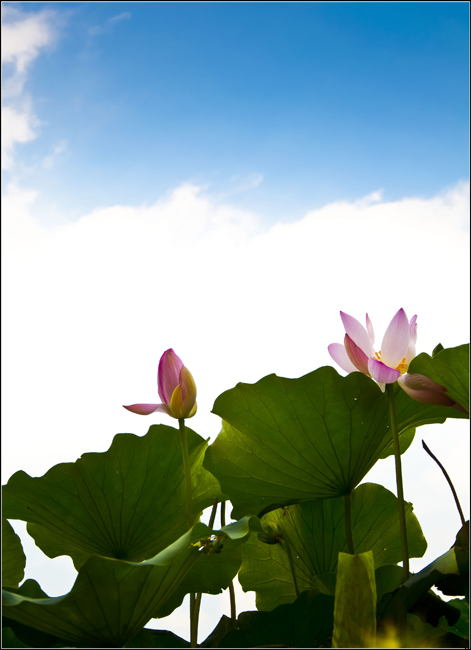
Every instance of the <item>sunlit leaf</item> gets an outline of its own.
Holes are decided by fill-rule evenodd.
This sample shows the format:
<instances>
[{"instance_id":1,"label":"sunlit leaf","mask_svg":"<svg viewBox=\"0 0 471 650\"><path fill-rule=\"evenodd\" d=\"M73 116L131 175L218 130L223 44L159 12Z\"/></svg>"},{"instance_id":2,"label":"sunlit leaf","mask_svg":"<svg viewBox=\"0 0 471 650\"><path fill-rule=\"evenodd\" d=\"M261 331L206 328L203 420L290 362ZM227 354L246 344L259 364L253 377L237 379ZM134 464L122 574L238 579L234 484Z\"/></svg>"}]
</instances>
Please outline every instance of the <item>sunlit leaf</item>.
<instances>
[{"instance_id":1,"label":"sunlit leaf","mask_svg":"<svg viewBox=\"0 0 471 650\"><path fill-rule=\"evenodd\" d=\"M151 426L147 434L141 437L131 434L116 434L109 450L103 453L86 453L74 463L59 464L50 469L43 477L33 478L23 472L15 473L3 488L3 516L29 522L27 529L41 550L51 558L61 555L70 555L78 569L91 554L137 562L154 556L184 533L187 528L185 488L181 445L178 431L168 426ZM215 478L201 466L207 444L198 434L187 428L188 445L192 467L193 509L196 514L213 503L216 497L221 497L219 486Z\"/></svg>"},{"instance_id":2,"label":"sunlit leaf","mask_svg":"<svg viewBox=\"0 0 471 650\"><path fill-rule=\"evenodd\" d=\"M221 539L215 551L208 556L200 552L198 561L188 571L173 594L154 615L159 618L167 616L180 606L186 594L199 592L217 595L227 588L238 572L242 561L241 545L250 538L252 532L258 533L263 531L260 520L255 517L246 517L221 529L220 533L224 532L227 537Z\"/></svg>"},{"instance_id":3,"label":"sunlit leaf","mask_svg":"<svg viewBox=\"0 0 471 650\"><path fill-rule=\"evenodd\" d=\"M369 551L359 554L339 553L336 585L332 644L333 648L375 647L376 625L376 589L373 554Z\"/></svg>"},{"instance_id":4,"label":"sunlit leaf","mask_svg":"<svg viewBox=\"0 0 471 650\"><path fill-rule=\"evenodd\" d=\"M316 589L324 593L334 593L338 554L346 551L346 542L343 498L307 502L270 512L262 517L262 523L275 525L291 548L300 591ZM351 498L353 538L356 553L362 553L371 550L376 568L386 565L394 565L402 560L397 499L393 494L381 485L366 483L353 490ZM256 602L258 610L270 610L281 604L294 601L296 595L288 557L279 544L272 545L261 542L255 534L242 548L243 561L238 577L244 591L256 591ZM409 552L410 557L421 557L425 552L427 545L418 521L413 512L411 504L406 503L406 516Z\"/></svg>"},{"instance_id":5,"label":"sunlit leaf","mask_svg":"<svg viewBox=\"0 0 471 650\"><path fill-rule=\"evenodd\" d=\"M377 597L378 603L386 593L391 593L401 585L403 571L402 566L394 565L384 565L377 568L375 572Z\"/></svg>"},{"instance_id":6,"label":"sunlit leaf","mask_svg":"<svg viewBox=\"0 0 471 650\"><path fill-rule=\"evenodd\" d=\"M469 344L466 344L452 348L442 349L436 352L438 345L434 352L433 357L423 353L414 358L410 364L408 372L411 374L415 373L424 375L439 384L446 387L448 396L467 410L469 410Z\"/></svg>"},{"instance_id":7,"label":"sunlit leaf","mask_svg":"<svg viewBox=\"0 0 471 650\"><path fill-rule=\"evenodd\" d=\"M215 401L213 412L223 418L222 431L206 453L204 466L217 477L224 493L228 495L234 507L232 518L238 518L247 514L263 514L274 508L315 499L338 497L353 490L390 445L391 437L388 398L373 380L358 372L342 377L333 368L324 367L298 379L285 379L272 374L251 385L242 383L220 395ZM462 418L467 416L450 407L435 406L417 403L395 385L395 398L399 435L411 428L434 422L443 422L447 417Z\"/></svg>"},{"instance_id":8,"label":"sunlit leaf","mask_svg":"<svg viewBox=\"0 0 471 650\"><path fill-rule=\"evenodd\" d=\"M194 524L193 528L153 558L139 563L94 556L88 558L81 568L71 591L62 597L48 598L40 591L35 591L36 596L31 597L31 590L25 593L20 590L3 590L2 596L4 616L79 646L84 644L96 647L121 647L127 642L133 639L152 617L158 616L164 605L171 598L192 567L204 557L197 544L199 540L218 535L234 549L245 541L252 532L262 530L260 522L254 516L237 522L237 526L214 530L201 523ZM213 593L221 588L221 581L225 578L210 572L205 584L198 584L198 592L208 587Z\"/></svg>"},{"instance_id":9,"label":"sunlit leaf","mask_svg":"<svg viewBox=\"0 0 471 650\"><path fill-rule=\"evenodd\" d=\"M412 443L415 436L416 430L415 428L411 428L404 431L399 437L400 451L401 454L405 453ZM394 455L394 447L391 439L391 443L379 457L380 459L384 459L390 456Z\"/></svg>"}]
</instances>

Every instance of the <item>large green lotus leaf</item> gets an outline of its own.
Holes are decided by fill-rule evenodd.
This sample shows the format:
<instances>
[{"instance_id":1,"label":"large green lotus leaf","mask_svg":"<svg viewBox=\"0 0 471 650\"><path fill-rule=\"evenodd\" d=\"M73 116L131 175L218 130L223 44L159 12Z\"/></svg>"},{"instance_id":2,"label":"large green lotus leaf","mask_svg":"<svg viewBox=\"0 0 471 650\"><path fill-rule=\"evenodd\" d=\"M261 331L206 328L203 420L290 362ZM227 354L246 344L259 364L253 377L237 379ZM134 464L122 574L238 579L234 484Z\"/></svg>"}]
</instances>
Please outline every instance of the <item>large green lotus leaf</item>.
<instances>
[{"instance_id":1,"label":"large green lotus leaf","mask_svg":"<svg viewBox=\"0 0 471 650\"><path fill-rule=\"evenodd\" d=\"M33 628L18 621L14 620L3 614L2 619L2 625L10 628L19 642L24 644L28 647L39 648L48 648L69 646L69 643L55 636ZM8 588L9 592L33 599L47 599L48 595L43 591L38 583L34 580L28 579L18 588ZM10 647L4 644L3 647Z\"/></svg>"},{"instance_id":2,"label":"large green lotus leaf","mask_svg":"<svg viewBox=\"0 0 471 650\"><path fill-rule=\"evenodd\" d=\"M45 554L51 558L61 555L71 555L77 570L91 554L137 562L154 556L176 539L187 529L186 498L182 455L179 432L167 425L151 426L146 436L141 437L131 434L119 434L115 436L109 450L103 453L86 453L74 463L59 464L50 469L43 477L33 478L21 471L14 474L3 488L3 515L11 519L21 519L29 522L28 531ZM221 497L219 485L213 475L201 467L207 442L190 429L186 429L191 463L194 514L198 513Z\"/></svg>"},{"instance_id":3,"label":"large green lotus leaf","mask_svg":"<svg viewBox=\"0 0 471 650\"><path fill-rule=\"evenodd\" d=\"M16 534L7 519L2 518L2 586L9 587L17 587L24 577L24 571L26 563L26 559L20 539Z\"/></svg>"},{"instance_id":4,"label":"large green lotus leaf","mask_svg":"<svg viewBox=\"0 0 471 650\"><path fill-rule=\"evenodd\" d=\"M245 541L252 532L261 530L261 524L254 516L238 522L239 526L232 528L228 526L218 532L201 523L195 524L192 529L155 557L140 563L112 559L96 556L90 557L81 568L71 591L64 596L52 598L33 598L11 590L3 590L3 615L36 629L66 640L75 645L83 644L98 647L121 647L136 636L148 620L158 612L172 595L191 568L203 556L197 544L199 540L214 535L225 537L233 548ZM212 584L210 589L215 589L217 585Z\"/></svg>"},{"instance_id":5,"label":"large green lotus leaf","mask_svg":"<svg viewBox=\"0 0 471 650\"><path fill-rule=\"evenodd\" d=\"M224 494L228 495L234 507L232 518L238 518L247 514L262 514L277 507L317 499L339 497L353 490L390 445L391 437L388 397L373 380L357 371L343 378L332 367L323 367L298 379L288 379L270 375L251 385L242 383L220 395L215 402L213 411L223 419L222 431L206 453L204 464L218 479ZM410 429L427 423L444 422L447 417L463 418L467 416L450 407L426 405L414 401L396 384L395 398L399 435Z\"/></svg>"},{"instance_id":6,"label":"large green lotus leaf","mask_svg":"<svg viewBox=\"0 0 471 650\"><path fill-rule=\"evenodd\" d=\"M415 373L424 375L439 384L447 388L447 395L465 409L469 412L469 344L465 344L454 348L443 349L432 357L425 353L420 354L412 360L408 371L410 375Z\"/></svg>"},{"instance_id":7,"label":"large green lotus leaf","mask_svg":"<svg viewBox=\"0 0 471 650\"><path fill-rule=\"evenodd\" d=\"M413 441L415 436L416 430L415 428L411 428L402 432L399 438L400 447L400 451L401 455L409 448ZM394 445L391 439L391 443L379 457L380 459L384 459L390 456L394 455Z\"/></svg>"},{"instance_id":8,"label":"large green lotus leaf","mask_svg":"<svg viewBox=\"0 0 471 650\"><path fill-rule=\"evenodd\" d=\"M333 593L339 552L346 552L344 509L344 498L306 502L273 511L262 517L262 523L276 527L291 548L298 584L300 591L316 589L325 593ZM355 489L351 496L353 539L356 554L372 550L376 569L385 565L394 565L402 560L397 501L397 497L381 485L366 483ZM244 591L255 591L257 609L268 611L283 603L293 602L296 597L288 556L279 544L268 544L259 540L257 535L253 535L242 549L243 562L239 573L239 580ZM427 547L421 528L410 503L406 503L406 519L409 551L410 557L422 557Z\"/></svg>"},{"instance_id":9,"label":"large green lotus leaf","mask_svg":"<svg viewBox=\"0 0 471 650\"><path fill-rule=\"evenodd\" d=\"M238 572L241 564L243 543L248 541L252 532L263 532L262 524L257 517L246 517L221 529L220 533L228 536L224 538L220 537L219 543L215 543L211 554L204 554L201 550L198 561L192 566L175 591L172 597L168 599L160 610L155 613L155 617L160 618L167 616L180 606L186 594L199 592L217 595L227 588Z\"/></svg>"},{"instance_id":10,"label":"large green lotus leaf","mask_svg":"<svg viewBox=\"0 0 471 650\"><path fill-rule=\"evenodd\" d=\"M202 647L235 648L276 647L310 648L329 647L329 638L332 637L334 597L310 592L305 592L293 603L279 606L271 612L246 611L240 614L235 628L230 630L224 637L214 644L208 645L204 642Z\"/></svg>"},{"instance_id":11,"label":"large green lotus leaf","mask_svg":"<svg viewBox=\"0 0 471 650\"><path fill-rule=\"evenodd\" d=\"M150 618L160 615L165 603L171 598L193 566L205 558L199 541L216 536L233 551L247 540L252 533L262 531L261 522L255 517L247 517L220 530L214 530L201 523L194 524L193 528L153 558L139 563L94 556L90 557L81 568L71 591L62 597L48 598L38 587L33 591L20 589L3 590L3 616L79 646L104 647L121 647L136 636ZM225 581L225 576L210 571L203 584L188 582L188 588L203 592L206 588L214 594Z\"/></svg>"},{"instance_id":12,"label":"large green lotus leaf","mask_svg":"<svg viewBox=\"0 0 471 650\"><path fill-rule=\"evenodd\" d=\"M385 594L391 592L400 587L402 580L402 566L394 565L384 565L377 568L375 572L377 595L378 603Z\"/></svg>"}]
</instances>

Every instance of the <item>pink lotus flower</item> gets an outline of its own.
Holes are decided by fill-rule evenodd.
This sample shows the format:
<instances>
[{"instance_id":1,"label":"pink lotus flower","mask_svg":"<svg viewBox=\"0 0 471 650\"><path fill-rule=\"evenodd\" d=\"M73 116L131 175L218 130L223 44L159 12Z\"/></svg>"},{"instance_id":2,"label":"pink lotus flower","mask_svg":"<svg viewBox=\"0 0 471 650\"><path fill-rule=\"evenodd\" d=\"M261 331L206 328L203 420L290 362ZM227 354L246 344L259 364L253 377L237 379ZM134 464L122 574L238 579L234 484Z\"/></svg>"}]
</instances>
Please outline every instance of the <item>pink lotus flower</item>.
<instances>
[{"instance_id":1,"label":"pink lotus flower","mask_svg":"<svg viewBox=\"0 0 471 650\"><path fill-rule=\"evenodd\" d=\"M383 338L380 352L375 352L373 347L375 339L373 325L367 313L366 316L366 329L353 317L341 311L340 315L346 332L344 344L334 343L328 346L329 353L336 363L347 372L359 371L374 379L384 393L385 384L398 382L408 395L415 400L423 403L455 407L461 409L446 394L446 388L419 374L406 375L410 363L416 355L417 325L417 315L413 316L409 322L402 308L395 315L389 325Z\"/></svg>"},{"instance_id":2,"label":"pink lotus flower","mask_svg":"<svg viewBox=\"0 0 471 650\"><path fill-rule=\"evenodd\" d=\"M158 411L163 412L177 419L189 418L194 416L197 410L196 397L196 385L190 372L173 350L169 348L161 357L158 369L158 392L163 404L136 404L123 407L132 412L143 415L147 415Z\"/></svg>"}]
</instances>

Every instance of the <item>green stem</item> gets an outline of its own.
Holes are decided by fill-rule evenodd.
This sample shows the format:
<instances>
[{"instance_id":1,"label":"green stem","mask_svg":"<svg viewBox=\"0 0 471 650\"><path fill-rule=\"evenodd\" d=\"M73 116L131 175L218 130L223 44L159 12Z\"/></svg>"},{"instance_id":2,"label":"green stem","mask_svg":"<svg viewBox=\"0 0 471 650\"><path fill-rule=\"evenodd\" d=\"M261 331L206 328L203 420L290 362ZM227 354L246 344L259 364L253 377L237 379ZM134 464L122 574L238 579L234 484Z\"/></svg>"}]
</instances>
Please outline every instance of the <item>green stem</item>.
<instances>
[{"instance_id":1,"label":"green stem","mask_svg":"<svg viewBox=\"0 0 471 650\"><path fill-rule=\"evenodd\" d=\"M197 629L195 635L194 625L196 606L196 593L190 593L190 647L193 648L197 647Z\"/></svg>"},{"instance_id":2,"label":"green stem","mask_svg":"<svg viewBox=\"0 0 471 650\"><path fill-rule=\"evenodd\" d=\"M186 492L186 505L188 529L192 529L193 523L192 494L191 485L191 469L186 434L184 419L182 417L179 421L180 436L182 451ZM196 602L194 593L190 593L190 647L196 647L195 622Z\"/></svg>"},{"instance_id":3,"label":"green stem","mask_svg":"<svg viewBox=\"0 0 471 650\"><path fill-rule=\"evenodd\" d=\"M193 615L191 618L191 638L194 639L195 645L197 642L199 615L202 597L202 593L197 593L194 602L193 611ZM218 500L217 497L213 505L208 526L209 528L213 528L217 507Z\"/></svg>"},{"instance_id":4,"label":"green stem","mask_svg":"<svg viewBox=\"0 0 471 650\"><path fill-rule=\"evenodd\" d=\"M235 593L233 584L233 580L229 585L230 606L231 616L231 622L233 627L235 627L237 618L236 617L236 610ZM221 528L224 528L225 524L225 500L221 504Z\"/></svg>"},{"instance_id":5,"label":"green stem","mask_svg":"<svg viewBox=\"0 0 471 650\"><path fill-rule=\"evenodd\" d=\"M193 616L191 622L191 647L197 647L198 620L199 616L200 607L201 603L202 593L197 593L194 603Z\"/></svg>"},{"instance_id":6,"label":"green stem","mask_svg":"<svg viewBox=\"0 0 471 650\"><path fill-rule=\"evenodd\" d=\"M191 471L186 434L184 419L179 419L180 436L182 449L183 461L186 489L186 505L188 526L189 530L193 525L192 497L191 480Z\"/></svg>"},{"instance_id":7,"label":"green stem","mask_svg":"<svg viewBox=\"0 0 471 650\"><path fill-rule=\"evenodd\" d=\"M386 384L386 388L388 393L391 427L395 460L397 490L399 514L399 519L403 566L403 573L402 582L405 582L409 577L409 559L406 524L405 507L403 489L401 458L399 441L394 400L394 384Z\"/></svg>"},{"instance_id":8,"label":"green stem","mask_svg":"<svg viewBox=\"0 0 471 650\"><path fill-rule=\"evenodd\" d=\"M344 494L345 520L345 529L347 548L347 552L353 555L355 554L354 547L352 527L351 506L351 493Z\"/></svg>"},{"instance_id":9,"label":"green stem","mask_svg":"<svg viewBox=\"0 0 471 650\"><path fill-rule=\"evenodd\" d=\"M436 457L430 450L424 441L422 441L422 445L425 450L435 461L438 465L442 471L452 491L455 501L461 520L465 536L466 537L469 549L469 538L468 531L466 526L466 522L456 491L450 478L444 467L441 463Z\"/></svg>"},{"instance_id":10,"label":"green stem","mask_svg":"<svg viewBox=\"0 0 471 650\"><path fill-rule=\"evenodd\" d=\"M300 594L299 592L296 575L294 563L289 545L283 538L280 542L281 546L287 554L289 561L292 575L296 594L296 598L298 598Z\"/></svg>"}]
</instances>

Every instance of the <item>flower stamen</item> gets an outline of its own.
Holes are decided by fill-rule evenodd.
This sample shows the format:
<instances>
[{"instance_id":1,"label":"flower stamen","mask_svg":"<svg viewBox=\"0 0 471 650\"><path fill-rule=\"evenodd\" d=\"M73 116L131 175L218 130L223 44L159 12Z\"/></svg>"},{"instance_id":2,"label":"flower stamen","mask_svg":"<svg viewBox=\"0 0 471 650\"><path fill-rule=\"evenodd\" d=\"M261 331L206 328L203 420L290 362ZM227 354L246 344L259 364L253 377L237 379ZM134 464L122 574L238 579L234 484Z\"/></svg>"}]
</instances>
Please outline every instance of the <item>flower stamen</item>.
<instances>
[{"instance_id":1,"label":"flower stamen","mask_svg":"<svg viewBox=\"0 0 471 650\"><path fill-rule=\"evenodd\" d=\"M407 372L409 366L406 362L406 357L403 357L402 361L399 364L396 368L396 370L400 371L401 375L401 376L405 373Z\"/></svg>"}]
</instances>

